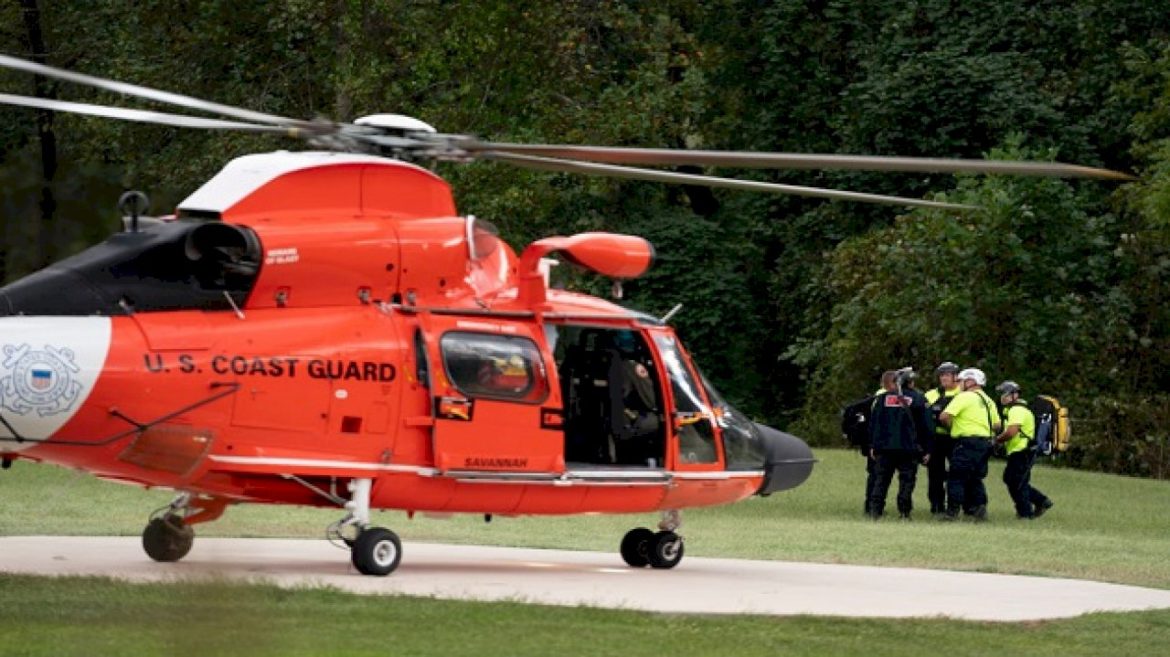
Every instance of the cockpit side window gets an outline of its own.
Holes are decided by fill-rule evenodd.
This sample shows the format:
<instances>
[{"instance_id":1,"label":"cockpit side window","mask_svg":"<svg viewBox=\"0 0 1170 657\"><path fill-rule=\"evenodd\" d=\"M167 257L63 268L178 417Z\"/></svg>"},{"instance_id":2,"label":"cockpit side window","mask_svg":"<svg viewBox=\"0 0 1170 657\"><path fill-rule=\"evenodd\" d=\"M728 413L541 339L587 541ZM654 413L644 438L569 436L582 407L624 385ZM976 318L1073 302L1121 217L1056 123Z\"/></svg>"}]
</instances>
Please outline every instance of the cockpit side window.
<instances>
[{"instance_id":1,"label":"cockpit side window","mask_svg":"<svg viewBox=\"0 0 1170 657\"><path fill-rule=\"evenodd\" d=\"M707 464L717 462L718 458L712 424L713 413L704 400L697 382L686 365L676 339L671 335L657 334L654 339L661 358L670 379L675 405L675 422L679 439L679 458L682 463L693 464Z\"/></svg>"}]
</instances>

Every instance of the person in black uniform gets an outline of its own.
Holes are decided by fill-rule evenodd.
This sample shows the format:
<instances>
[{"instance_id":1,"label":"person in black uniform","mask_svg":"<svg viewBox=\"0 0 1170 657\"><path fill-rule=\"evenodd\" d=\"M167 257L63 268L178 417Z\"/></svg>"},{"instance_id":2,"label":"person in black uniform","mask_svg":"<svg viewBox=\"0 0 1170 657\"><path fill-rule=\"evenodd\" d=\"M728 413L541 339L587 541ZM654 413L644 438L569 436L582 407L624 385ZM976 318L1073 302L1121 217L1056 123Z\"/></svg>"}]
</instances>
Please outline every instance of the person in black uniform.
<instances>
[{"instance_id":1,"label":"person in black uniform","mask_svg":"<svg viewBox=\"0 0 1170 657\"><path fill-rule=\"evenodd\" d=\"M866 482L863 494L863 514L867 514L869 509L869 496L875 482L875 460L872 455L869 424L870 417L877 400L886 390L883 381L892 380L897 372L890 370L882 374L877 392L851 403L842 410L842 422L841 429L843 437L852 445L858 448L860 455L865 459L866 471Z\"/></svg>"},{"instance_id":2,"label":"person in black uniform","mask_svg":"<svg viewBox=\"0 0 1170 657\"><path fill-rule=\"evenodd\" d=\"M907 367L883 378L884 393L876 399L870 421L871 455L874 461L874 481L867 498L867 515L875 521L883 515L887 495L894 473L898 473L899 483L897 505L901 519L910 520L912 510L912 495L916 484L917 468L920 463L928 463L933 433L933 424L927 411L924 396L913 388L913 372Z\"/></svg>"},{"instance_id":3,"label":"person in black uniform","mask_svg":"<svg viewBox=\"0 0 1170 657\"><path fill-rule=\"evenodd\" d=\"M953 445L948 428L939 421L941 414L949 403L961 390L957 380L957 375L961 368L953 362L946 361L939 365L935 372L938 378L939 385L926 391L924 395L931 418L935 425L933 445L927 469L928 481L928 494L932 514L939 515L946 513L946 491L947 469Z\"/></svg>"}]
</instances>

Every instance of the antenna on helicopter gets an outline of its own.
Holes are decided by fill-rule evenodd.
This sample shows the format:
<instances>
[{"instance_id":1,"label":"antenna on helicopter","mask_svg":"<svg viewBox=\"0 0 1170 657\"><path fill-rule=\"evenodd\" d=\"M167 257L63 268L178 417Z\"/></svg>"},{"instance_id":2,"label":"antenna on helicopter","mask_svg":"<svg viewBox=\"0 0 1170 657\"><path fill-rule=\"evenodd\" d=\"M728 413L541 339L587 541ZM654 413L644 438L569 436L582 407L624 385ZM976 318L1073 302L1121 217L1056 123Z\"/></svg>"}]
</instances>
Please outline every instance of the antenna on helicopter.
<instances>
[{"instance_id":1,"label":"antenna on helicopter","mask_svg":"<svg viewBox=\"0 0 1170 657\"><path fill-rule=\"evenodd\" d=\"M135 190L124 192L119 198L117 206L122 215L123 230L132 233L137 233L139 229L139 217L149 209L149 199L143 192Z\"/></svg>"},{"instance_id":2,"label":"antenna on helicopter","mask_svg":"<svg viewBox=\"0 0 1170 657\"><path fill-rule=\"evenodd\" d=\"M659 320L663 324L665 324L679 312L683 307L683 303L679 302Z\"/></svg>"}]
</instances>

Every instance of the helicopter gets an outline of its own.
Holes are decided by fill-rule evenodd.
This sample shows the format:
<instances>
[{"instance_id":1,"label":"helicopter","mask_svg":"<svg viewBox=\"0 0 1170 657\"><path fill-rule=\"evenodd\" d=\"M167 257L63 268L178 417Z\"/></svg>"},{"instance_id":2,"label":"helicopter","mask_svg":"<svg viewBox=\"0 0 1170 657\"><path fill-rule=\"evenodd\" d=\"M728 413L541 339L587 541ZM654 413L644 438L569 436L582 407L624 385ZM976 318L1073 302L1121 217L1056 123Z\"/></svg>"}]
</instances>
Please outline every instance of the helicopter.
<instances>
[{"instance_id":1,"label":"helicopter","mask_svg":"<svg viewBox=\"0 0 1170 657\"><path fill-rule=\"evenodd\" d=\"M191 551L195 525L215 520L231 505L249 503L331 507L341 512L326 533L349 548L356 571L382 577L397 569L404 551L395 531L371 523L371 510L497 516L660 512L657 528L635 527L620 540L618 552L630 567L674 568L685 554L680 511L790 490L809 478L815 461L809 447L795 436L753 421L728 403L702 374L668 321L599 298L549 286L550 256L618 281L637 278L653 266L654 247L639 236L599 232L539 238L517 254L488 221L458 213L451 187L424 164L484 160L536 169L914 207L971 208L954 203L742 180L648 168L673 165L991 173L1124 179L1126 174L1060 163L516 144L443 133L416 118L382 113L346 123L275 116L0 55L2 67L218 116L213 118L0 93L4 104L195 129L268 133L305 142L311 149L251 154L232 160L164 217L147 217L141 196L123 196L124 228L103 242L0 288L0 458L5 469L17 459L65 465L111 481L176 491L173 502L151 514L142 534L143 551L154 561L177 562Z\"/></svg>"}]
</instances>

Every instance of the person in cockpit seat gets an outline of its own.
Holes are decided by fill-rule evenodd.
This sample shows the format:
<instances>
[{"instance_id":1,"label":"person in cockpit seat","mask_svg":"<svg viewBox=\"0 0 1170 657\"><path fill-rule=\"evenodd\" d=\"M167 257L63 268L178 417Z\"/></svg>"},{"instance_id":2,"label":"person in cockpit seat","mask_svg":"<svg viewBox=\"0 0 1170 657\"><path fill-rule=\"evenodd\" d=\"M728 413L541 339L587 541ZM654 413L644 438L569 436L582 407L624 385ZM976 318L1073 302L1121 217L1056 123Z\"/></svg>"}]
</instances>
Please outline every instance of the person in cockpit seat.
<instances>
[{"instance_id":1,"label":"person in cockpit seat","mask_svg":"<svg viewBox=\"0 0 1170 657\"><path fill-rule=\"evenodd\" d=\"M647 465L650 458L660 458L656 444L660 429L660 422L655 385L646 364L616 354L611 363L609 372L612 428L615 444L615 463L630 465Z\"/></svg>"}]
</instances>

